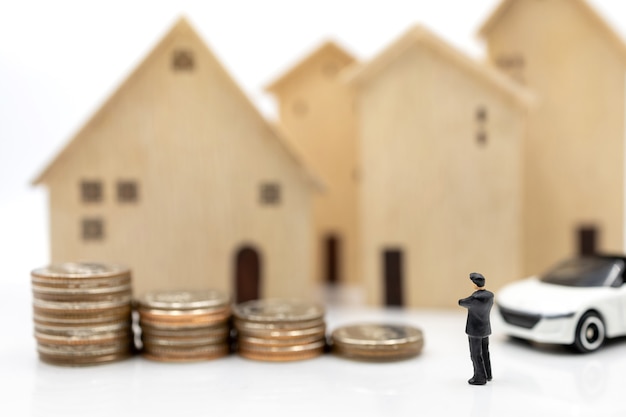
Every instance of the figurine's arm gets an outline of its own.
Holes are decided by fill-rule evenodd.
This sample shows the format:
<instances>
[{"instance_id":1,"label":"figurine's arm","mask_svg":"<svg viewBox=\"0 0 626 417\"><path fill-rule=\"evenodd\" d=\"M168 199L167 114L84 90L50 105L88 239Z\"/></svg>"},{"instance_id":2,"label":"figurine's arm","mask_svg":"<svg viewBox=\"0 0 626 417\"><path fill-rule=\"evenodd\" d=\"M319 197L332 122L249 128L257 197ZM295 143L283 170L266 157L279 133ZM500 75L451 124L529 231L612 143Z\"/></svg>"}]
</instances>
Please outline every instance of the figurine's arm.
<instances>
[{"instance_id":1,"label":"figurine's arm","mask_svg":"<svg viewBox=\"0 0 626 417\"><path fill-rule=\"evenodd\" d=\"M472 298L471 296L466 298L458 300L459 305L466 308L469 308L472 303Z\"/></svg>"}]
</instances>

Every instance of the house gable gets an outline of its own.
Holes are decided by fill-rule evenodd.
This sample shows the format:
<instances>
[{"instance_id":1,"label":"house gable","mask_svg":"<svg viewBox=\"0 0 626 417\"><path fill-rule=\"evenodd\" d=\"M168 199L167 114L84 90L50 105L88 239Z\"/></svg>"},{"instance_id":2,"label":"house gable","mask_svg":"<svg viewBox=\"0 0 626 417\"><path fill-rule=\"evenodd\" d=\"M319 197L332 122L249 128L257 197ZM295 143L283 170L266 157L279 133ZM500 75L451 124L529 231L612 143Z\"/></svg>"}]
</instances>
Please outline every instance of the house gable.
<instances>
[{"instance_id":1,"label":"house gable","mask_svg":"<svg viewBox=\"0 0 626 417\"><path fill-rule=\"evenodd\" d=\"M263 271L261 295L266 296L295 295L306 291L309 278L311 218L311 195L321 184L288 142L258 112L185 20L180 20L74 138L37 180L49 187L52 261L87 259L127 263L133 268L135 290L139 292L161 288L217 288L231 293L235 255L245 248L253 248L259 256ZM132 197L135 184L133 202L120 200L118 188L125 184ZM101 193L96 202L80 199L83 183L90 194ZM100 239L85 239L80 227L87 230Z\"/></svg>"},{"instance_id":2,"label":"house gable","mask_svg":"<svg viewBox=\"0 0 626 417\"><path fill-rule=\"evenodd\" d=\"M64 166L74 159L82 157L84 142L93 141L103 123L127 106L147 107L160 96L167 94L169 102L160 114L154 113L141 119L147 130L151 124L146 121L158 117L169 117L168 112L186 108L190 111L188 117L189 123L193 123L192 117L204 118L208 114L217 114L228 111L220 106L193 109L192 98L201 92L212 91L217 95L225 95L231 98L233 107L230 114L221 114L235 125L242 112L262 131L275 148L293 165L295 175L301 178L307 184L315 189L321 188L323 183L307 165L304 157L294 148L280 131L266 121L198 35L185 18L180 18L170 30L138 66L75 135L52 161L34 180L33 184L45 183L57 170L62 171ZM178 78L179 92L158 90L176 88L175 83L169 85L168 77ZM172 132L172 137L180 136L185 128L179 125L171 127L182 131ZM127 99L138 89L143 90L139 99ZM160 74L150 77L145 74L154 71L159 64ZM180 68L180 61L192 60L186 64L188 68ZM154 85L145 86L146 81Z\"/></svg>"},{"instance_id":3,"label":"house gable","mask_svg":"<svg viewBox=\"0 0 626 417\"><path fill-rule=\"evenodd\" d=\"M496 90L503 97L523 107L531 106L535 98L530 92L510 80L497 71L470 58L447 43L422 25L417 25L409 30L378 55L364 65L357 67L347 77L348 82L356 86L366 84L376 77L389 66L391 66L410 50L421 49L437 55L487 86Z\"/></svg>"},{"instance_id":4,"label":"house gable","mask_svg":"<svg viewBox=\"0 0 626 417\"><path fill-rule=\"evenodd\" d=\"M484 39L489 39L495 31L502 27L506 27L509 15L517 13L521 10L521 6L533 5L535 2L537 7L542 7L551 6L547 3L557 3L566 4L574 8L579 12L581 17L585 18L607 41L619 56L621 60L626 61L626 45L623 40L594 8L590 6L586 0L502 0L487 19L481 26L478 31L478 36Z\"/></svg>"},{"instance_id":5,"label":"house gable","mask_svg":"<svg viewBox=\"0 0 626 417\"><path fill-rule=\"evenodd\" d=\"M345 50L333 41L327 40L295 64L282 75L265 87L266 91L274 94L280 97L283 92L291 88L292 84L307 78L310 72L316 72L332 78L339 74L342 70L356 63L356 59Z\"/></svg>"}]
</instances>

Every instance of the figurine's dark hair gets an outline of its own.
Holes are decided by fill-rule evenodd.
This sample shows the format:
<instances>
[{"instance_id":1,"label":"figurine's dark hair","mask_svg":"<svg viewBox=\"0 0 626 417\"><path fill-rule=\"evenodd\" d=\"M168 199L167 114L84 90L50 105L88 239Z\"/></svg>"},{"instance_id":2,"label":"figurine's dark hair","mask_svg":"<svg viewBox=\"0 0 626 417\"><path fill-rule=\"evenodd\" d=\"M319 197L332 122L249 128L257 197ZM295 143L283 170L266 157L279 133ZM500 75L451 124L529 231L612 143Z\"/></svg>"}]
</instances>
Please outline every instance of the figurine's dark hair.
<instances>
[{"instance_id":1,"label":"figurine's dark hair","mask_svg":"<svg viewBox=\"0 0 626 417\"><path fill-rule=\"evenodd\" d=\"M470 277L471 281L479 287L484 287L485 285L485 279L483 275L482 274L473 272L473 273L470 274Z\"/></svg>"}]
</instances>

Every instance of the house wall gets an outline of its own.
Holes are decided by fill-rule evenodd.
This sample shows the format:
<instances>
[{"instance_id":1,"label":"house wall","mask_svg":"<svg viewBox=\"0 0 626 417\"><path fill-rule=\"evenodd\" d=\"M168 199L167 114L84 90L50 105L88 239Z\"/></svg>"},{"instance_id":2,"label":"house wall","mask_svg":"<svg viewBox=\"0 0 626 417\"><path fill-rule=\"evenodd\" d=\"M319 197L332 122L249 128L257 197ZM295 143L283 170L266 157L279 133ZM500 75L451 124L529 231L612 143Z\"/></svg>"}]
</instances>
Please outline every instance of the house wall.
<instances>
[{"instance_id":1,"label":"house wall","mask_svg":"<svg viewBox=\"0 0 626 417\"><path fill-rule=\"evenodd\" d=\"M599 227L599 251L623 252L624 132L624 84L625 68L622 53L591 18L574 2L563 0L532 1L515 1L500 18L486 36L490 61L497 65L510 56L518 56L523 62L523 67L517 70L522 80L539 98L529 117L528 140L524 149L525 186L524 191L524 274L539 273L556 261L577 254L578 248L577 229L584 224Z\"/></svg>"},{"instance_id":2,"label":"house wall","mask_svg":"<svg viewBox=\"0 0 626 417\"><path fill-rule=\"evenodd\" d=\"M153 289L214 288L232 292L236 251L244 245L252 245L262 256L262 276L261 297L308 296L311 282L311 188L300 169L199 39L188 30L179 29L167 37L103 108L61 157L45 180L49 189L52 261L85 260L118 261L132 266L135 292L139 294ZM100 215L105 221L105 238L100 242L84 242L81 237L81 218ZM116 202L114 185L118 179L137 179L139 186L139 201L135 205ZM104 184L104 201L100 203L81 203L79 184L82 179L100 179ZM182 49L193 50L195 63L193 71L173 72L171 63L173 50ZM261 206L259 186L264 182L277 182L281 188L280 205Z\"/></svg>"},{"instance_id":3,"label":"house wall","mask_svg":"<svg viewBox=\"0 0 626 417\"><path fill-rule=\"evenodd\" d=\"M339 256L339 280L344 284L355 284L361 281L356 269L357 265L358 232L357 185L358 181L356 127L354 108L354 93L341 79L339 72L352 63L352 59L331 48L326 48L283 82L272 91L278 97L280 123L317 172L321 175L327 187L325 191L314 196L315 258L315 275L320 283L326 280L326 255L324 241L327 236L335 235L340 239Z\"/></svg>"},{"instance_id":4,"label":"house wall","mask_svg":"<svg viewBox=\"0 0 626 417\"><path fill-rule=\"evenodd\" d=\"M524 115L517 105L508 100L490 84L461 68L431 49L414 45L384 69L360 86L358 98L359 124L362 152L362 177L360 199L362 222L362 268L370 304L382 304L384 297L382 253L385 248L400 248L404 254L404 303L409 306L430 307L452 307L472 289L467 275L475 271L484 273L489 289L497 289L503 284L519 276L521 264L521 148L524 132ZM488 112L484 126L488 141L483 145L478 144L476 112L481 106Z\"/></svg>"}]
</instances>

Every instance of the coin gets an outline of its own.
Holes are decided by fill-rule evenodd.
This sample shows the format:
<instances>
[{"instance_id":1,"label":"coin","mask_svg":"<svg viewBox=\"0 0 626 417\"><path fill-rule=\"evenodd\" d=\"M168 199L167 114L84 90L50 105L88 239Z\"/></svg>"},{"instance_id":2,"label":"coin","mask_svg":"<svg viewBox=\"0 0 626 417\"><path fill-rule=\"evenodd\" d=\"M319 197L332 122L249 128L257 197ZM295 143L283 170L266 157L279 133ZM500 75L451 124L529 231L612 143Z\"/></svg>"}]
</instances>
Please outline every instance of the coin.
<instances>
[{"instance_id":1,"label":"coin","mask_svg":"<svg viewBox=\"0 0 626 417\"><path fill-rule=\"evenodd\" d=\"M326 343L325 336L324 309L316 304L301 300L282 299L270 299L268 300L256 300L243 303L234 307L235 318L234 322L237 333L238 351L241 356L251 359L266 361L290 361L308 359L320 355L324 350Z\"/></svg>"},{"instance_id":2,"label":"coin","mask_svg":"<svg viewBox=\"0 0 626 417\"><path fill-rule=\"evenodd\" d=\"M286 322L300 322L320 319L324 314L324 309L316 304L300 300L286 299L269 299L265 300L254 300L242 303L237 305L234 310L234 314L237 319L255 322L271 322L275 323Z\"/></svg>"},{"instance_id":3,"label":"coin","mask_svg":"<svg viewBox=\"0 0 626 417\"><path fill-rule=\"evenodd\" d=\"M33 301L34 334L40 359L51 364L67 366L83 366L116 361L130 356L134 350L133 335L131 323L131 277L130 270L124 266L99 263L67 263L53 265L32 271L31 278Z\"/></svg>"},{"instance_id":4,"label":"coin","mask_svg":"<svg viewBox=\"0 0 626 417\"><path fill-rule=\"evenodd\" d=\"M303 337L312 336L320 337L324 336L326 328L324 324L314 327L287 329L273 329L275 328L263 329L255 328L253 330L244 326L240 326L240 322L235 322L235 326L238 331L240 336L246 336L255 337L253 336L275 339L295 339Z\"/></svg>"},{"instance_id":5,"label":"coin","mask_svg":"<svg viewBox=\"0 0 626 417\"><path fill-rule=\"evenodd\" d=\"M201 290L199 291L167 291L151 292L146 294L138 300L140 307L146 310L210 310L226 306L229 302L229 298L222 292L215 290Z\"/></svg>"},{"instance_id":6,"label":"coin","mask_svg":"<svg viewBox=\"0 0 626 417\"><path fill-rule=\"evenodd\" d=\"M220 291L210 290L201 291L163 291L148 293L137 301L139 317L139 323L142 331L143 355L149 359L161 361L187 361L206 360L221 357L229 352L229 343L230 329L228 322L231 316L228 297Z\"/></svg>"},{"instance_id":7,"label":"coin","mask_svg":"<svg viewBox=\"0 0 626 417\"><path fill-rule=\"evenodd\" d=\"M109 277L113 277L131 273L127 267L121 265L89 262L81 262L79 263L63 263L53 264L46 267L33 270L31 274L33 277L49 279L57 279L65 281L73 279L88 279Z\"/></svg>"},{"instance_id":8,"label":"coin","mask_svg":"<svg viewBox=\"0 0 626 417\"><path fill-rule=\"evenodd\" d=\"M376 324L366 323L346 326L336 329L331 336L334 351L341 355L359 359L382 360L393 360L419 355L423 346L423 335L421 330L410 326L391 324Z\"/></svg>"}]
</instances>

